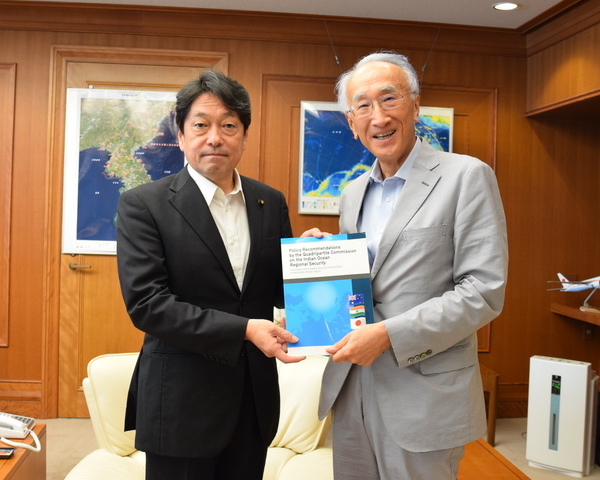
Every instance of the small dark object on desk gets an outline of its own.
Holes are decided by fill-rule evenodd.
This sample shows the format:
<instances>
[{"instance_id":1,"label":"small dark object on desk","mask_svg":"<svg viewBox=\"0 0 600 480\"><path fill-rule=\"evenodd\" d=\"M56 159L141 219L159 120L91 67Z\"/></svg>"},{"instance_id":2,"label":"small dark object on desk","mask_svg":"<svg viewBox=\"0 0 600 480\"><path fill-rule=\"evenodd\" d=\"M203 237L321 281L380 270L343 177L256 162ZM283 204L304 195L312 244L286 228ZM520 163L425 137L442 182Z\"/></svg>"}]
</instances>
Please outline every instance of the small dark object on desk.
<instances>
[{"instance_id":1,"label":"small dark object on desk","mask_svg":"<svg viewBox=\"0 0 600 480\"><path fill-rule=\"evenodd\" d=\"M0 460L10 458L14 452L14 448L0 448Z\"/></svg>"}]
</instances>

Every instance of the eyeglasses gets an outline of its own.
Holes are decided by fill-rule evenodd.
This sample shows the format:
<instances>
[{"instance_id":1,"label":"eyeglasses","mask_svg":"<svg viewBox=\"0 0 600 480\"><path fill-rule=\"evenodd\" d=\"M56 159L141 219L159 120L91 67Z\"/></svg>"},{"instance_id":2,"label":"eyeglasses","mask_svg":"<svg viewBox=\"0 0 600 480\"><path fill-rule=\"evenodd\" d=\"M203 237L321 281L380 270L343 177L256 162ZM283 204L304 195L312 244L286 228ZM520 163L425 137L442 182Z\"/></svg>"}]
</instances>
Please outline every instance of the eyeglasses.
<instances>
[{"instance_id":1,"label":"eyeglasses","mask_svg":"<svg viewBox=\"0 0 600 480\"><path fill-rule=\"evenodd\" d=\"M389 93L381 96L375 100L383 110L391 110L400 106L404 97L412 94L412 92L407 94L401 95L397 93ZM348 112L353 114L356 118L366 117L372 114L374 107L374 102L371 100L361 100L354 103L351 107Z\"/></svg>"}]
</instances>

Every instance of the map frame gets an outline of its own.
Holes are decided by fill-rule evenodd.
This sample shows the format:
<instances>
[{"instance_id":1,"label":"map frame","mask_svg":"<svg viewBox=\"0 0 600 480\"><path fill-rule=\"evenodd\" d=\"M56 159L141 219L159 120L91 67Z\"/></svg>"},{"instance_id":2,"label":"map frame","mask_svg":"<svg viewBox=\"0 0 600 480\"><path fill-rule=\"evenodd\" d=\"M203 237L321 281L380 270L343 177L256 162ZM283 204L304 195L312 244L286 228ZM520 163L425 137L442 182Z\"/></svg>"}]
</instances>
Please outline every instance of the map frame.
<instances>
[{"instance_id":1,"label":"map frame","mask_svg":"<svg viewBox=\"0 0 600 480\"><path fill-rule=\"evenodd\" d=\"M116 240L87 240L78 237L78 219L79 211L86 206L80 204L80 161L82 130L82 99L130 100L148 102L171 102L174 108L176 100L176 92L172 91L99 89L67 88L65 118L65 132L63 186L62 236L61 253L66 254L87 254L116 255ZM114 183L121 182L119 177L114 177ZM144 147L142 142L138 147Z\"/></svg>"},{"instance_id":2,"label":"map frame","mask_svg":"<svg viewBox=\"0 0 600 480\"><path fill-rule=\"evenodd\" d=\"M314 128L319 125L310 121L309 115L316 117L332 114L339 118L340 134L353 136L346 119L337 102L301 101L300 118L299 161L298 214L327 215L338 215L341 190L336 194L331 188L326 196L304 195L308 188L307 184L311 174L306 167L310 164L307 142L314 142L326 137L330 132L314 130L307 132L307 124ZM418 136L424 136L432 134L427 124L432 119L441 119L444 124L448 126L448 137L437 143L434 147L444 151L452 152L452 142L454 126L454 109L446 107L435 107L421 106L419 113L420 121L415 124ZM334 177L345 179L342 181L352 181L350 175L355 172L346 172L344 165L332 163L328 167L320 182L328 182ZM322 153L329 158L334 158L336 154L331 146L322 141L319 148ZM360 155L353 149L357 166L361 162ZM371 167L374 158L371 154L369 163L364 163L366 170ZM347 158L348 154L343 157Z\"/></svg>"}]
</instances>

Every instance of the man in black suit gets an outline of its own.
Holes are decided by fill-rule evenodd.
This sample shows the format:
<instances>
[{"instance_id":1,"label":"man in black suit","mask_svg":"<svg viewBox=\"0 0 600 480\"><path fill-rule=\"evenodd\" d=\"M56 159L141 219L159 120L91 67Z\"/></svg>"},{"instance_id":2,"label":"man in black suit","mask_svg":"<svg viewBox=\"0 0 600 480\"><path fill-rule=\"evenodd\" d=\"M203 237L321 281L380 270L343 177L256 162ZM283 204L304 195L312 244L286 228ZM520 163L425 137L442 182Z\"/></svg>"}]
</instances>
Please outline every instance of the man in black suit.
<instances>
[{"instance_id":1,"label":"man in black suit","mask_svg":"<svg viewBox=\"0 0 600 480\"><path fill-rule=\"evenodd\" d=\"M264 184L238 174L236 167L246 146L248 127L251 119L250 100L247 90L234 80L216 71L206 71L177 93L176 117L179 143L189 165L177 174L122 193L118 209L117 240L118 269L123 296L133 324L146 334L129 392L125 429L136 429L136 447L146 453L146 479L261 480L267 448L277 431L279 413L279 395L275 357L286 363L304 359L287 355L286 343L298 341L292 334L272 323L274 306L283 307L280 239L292 235L284 194Z\"/></svg>"}]
</instances>

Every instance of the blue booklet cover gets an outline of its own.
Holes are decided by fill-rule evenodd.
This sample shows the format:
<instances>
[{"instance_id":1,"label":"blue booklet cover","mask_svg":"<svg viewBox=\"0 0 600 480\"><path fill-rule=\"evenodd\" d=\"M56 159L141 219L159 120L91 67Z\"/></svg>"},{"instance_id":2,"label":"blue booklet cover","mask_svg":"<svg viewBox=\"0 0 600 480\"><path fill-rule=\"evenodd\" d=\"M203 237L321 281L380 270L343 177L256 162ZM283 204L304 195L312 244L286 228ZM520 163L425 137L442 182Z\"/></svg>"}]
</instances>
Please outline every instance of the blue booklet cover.
<instances>
[{"instance_id":1,"label":"blue booklet cover","mask_svg":"<svg viewBox=\"0 0 600 480\"><path fill-rule=\"evenodd\" d=\"M281 239L285 306L286 328L300 339L297 343L288 345L290 353L296 355L327 355L325 348L334 344L355 328L374 321L370 273L366 237L364 233L332 235L321 238L309 237Z\"/></svg>"}]
</instances>

